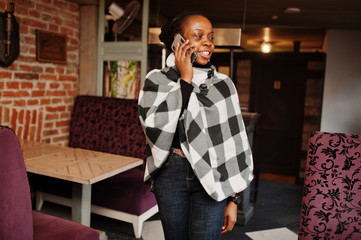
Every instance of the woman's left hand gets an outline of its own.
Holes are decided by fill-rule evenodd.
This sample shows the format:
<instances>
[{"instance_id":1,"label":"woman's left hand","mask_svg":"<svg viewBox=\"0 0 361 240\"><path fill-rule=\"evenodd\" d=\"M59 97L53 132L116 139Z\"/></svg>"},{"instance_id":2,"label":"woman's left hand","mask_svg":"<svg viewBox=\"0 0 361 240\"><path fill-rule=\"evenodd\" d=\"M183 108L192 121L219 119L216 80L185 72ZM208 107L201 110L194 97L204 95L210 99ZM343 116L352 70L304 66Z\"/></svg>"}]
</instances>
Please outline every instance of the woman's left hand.
<instances>
[{"instance_id":1,"label":"woman's left hand","mask_svg":"<svg viewBox=\"0 0 361 240\"><path fill-rule=\"evenodd\" d=\"M227 203L224 216L224 222L222 228L222 234L232 231L233 228L237 220L237 205L233 202L231 201Z\"/></svg>"}]
</instances>

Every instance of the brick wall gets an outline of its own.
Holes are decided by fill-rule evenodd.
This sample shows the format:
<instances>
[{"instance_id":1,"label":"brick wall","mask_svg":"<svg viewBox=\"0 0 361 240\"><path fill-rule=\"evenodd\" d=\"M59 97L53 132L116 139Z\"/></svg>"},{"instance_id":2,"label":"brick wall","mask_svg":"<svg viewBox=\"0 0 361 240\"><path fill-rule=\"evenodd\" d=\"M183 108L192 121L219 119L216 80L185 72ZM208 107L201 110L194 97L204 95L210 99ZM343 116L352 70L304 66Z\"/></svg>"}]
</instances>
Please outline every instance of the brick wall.
<instances>
[{"instance_id":1,"label":"brick wall","mask_svg":"<svg viewBox=\"0 0 361 240\"><path fill-rule=\"evenodd\" d=\"M15 130L18 138L64 145L68 145L69 125L70 117L74 99L78 92L79 52L79 10L77 4L63 0L12 0L15 4L15 15L20 27L20 56L8 67L0 67L0 124L8 126ZM38 29L67 35L67 64L41 63L36 61L36 29ZM3 12L8 1L0 0L0 11Z\"/></svg>"}]
</instances>

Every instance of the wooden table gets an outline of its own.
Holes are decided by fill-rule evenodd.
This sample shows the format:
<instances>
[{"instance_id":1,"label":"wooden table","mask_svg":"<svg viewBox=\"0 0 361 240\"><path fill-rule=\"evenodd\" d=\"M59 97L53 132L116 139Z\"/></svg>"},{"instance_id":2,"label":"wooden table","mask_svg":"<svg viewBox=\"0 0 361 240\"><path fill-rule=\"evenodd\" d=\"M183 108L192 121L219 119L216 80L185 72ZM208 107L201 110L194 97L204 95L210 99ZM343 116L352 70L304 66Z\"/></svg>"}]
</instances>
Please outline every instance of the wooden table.
<instances>
[{"instance_id":1,"label":"wooden table","mask_svg":"<svg viewBox=\"0 0 361 240\"><path fill-rule=\"evenodd\" d=\"M91 203L91 184L95 183L140 165L144 163L142 159L113 154L106 153L83 149L59 146L44 143L34 142L20 139L20 143L24 158L26 169L29 172L70 181L73 182L72 199L72 220L90 227Z\"/></svg>"}]
</instances>

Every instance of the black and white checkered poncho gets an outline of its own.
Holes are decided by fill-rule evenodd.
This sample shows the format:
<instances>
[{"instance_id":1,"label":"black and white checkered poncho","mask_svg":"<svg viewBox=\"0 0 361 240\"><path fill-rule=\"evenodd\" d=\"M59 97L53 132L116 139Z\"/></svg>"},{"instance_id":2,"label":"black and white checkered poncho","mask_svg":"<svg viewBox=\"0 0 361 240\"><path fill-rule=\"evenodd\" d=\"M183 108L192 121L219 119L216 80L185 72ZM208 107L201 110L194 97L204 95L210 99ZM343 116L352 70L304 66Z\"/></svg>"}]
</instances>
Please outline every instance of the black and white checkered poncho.
<instances>
[{"instance_id":1,"label":"black and white checkered poncho","mask_svg":"<svg viewBox=\"0 0 361 240\"><path fill-rule=\"evenodd\" d=\"M157 171L167 159L175 132L178 125L182 149L184 153L205 190L213 199L220 201L245 189L253 177L253 166L252 155L241 114L238 97L234 84L228 76L217 72L213 69L193 68L194 74L192 81L194 87L189 100L188 106L180 117L182 102L179 74L174 63L174 57L172 53L167 60L167 67L162 70L153 70L147 74L144 86L139 95L139 108L140 120L146 136L148 149L148 155L146 162L145 181L151 181ZM200 90L199 86L202 82L208 85L206 90Z\"/></svg>"}]
</instances>

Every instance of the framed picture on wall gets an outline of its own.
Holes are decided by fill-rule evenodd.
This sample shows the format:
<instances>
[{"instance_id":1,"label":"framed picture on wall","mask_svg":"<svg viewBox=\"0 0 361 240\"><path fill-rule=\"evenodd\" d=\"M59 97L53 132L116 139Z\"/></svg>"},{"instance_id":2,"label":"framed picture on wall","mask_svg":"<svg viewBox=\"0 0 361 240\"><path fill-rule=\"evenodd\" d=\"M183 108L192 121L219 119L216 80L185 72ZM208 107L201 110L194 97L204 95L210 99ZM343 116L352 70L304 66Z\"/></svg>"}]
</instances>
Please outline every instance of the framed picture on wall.
<instances>
[{"instance_id":1,"label":"framed picture on wall","mask_svg":"<svg viewBox=\"0 0 361 240\"><path fill-rule=\"evenodd\" d=\"M38 62L48 62L66 64L67 57L66 44L66 35L57 33L40 30L36 30L36 57Z\"/></svg>"},{"instance_id":2,"label":"framed picture on wall","mask_svg":"<svg viewBox=\"0 0 361 240\"><path fill-rule=\"evenodd\" d=\"M140 88L140 62L132 60L119 60L117 61L104 61L104 84L103 95L109 97L123 98L130 99L138 99Z\"/></svg>"}]
</instances>

